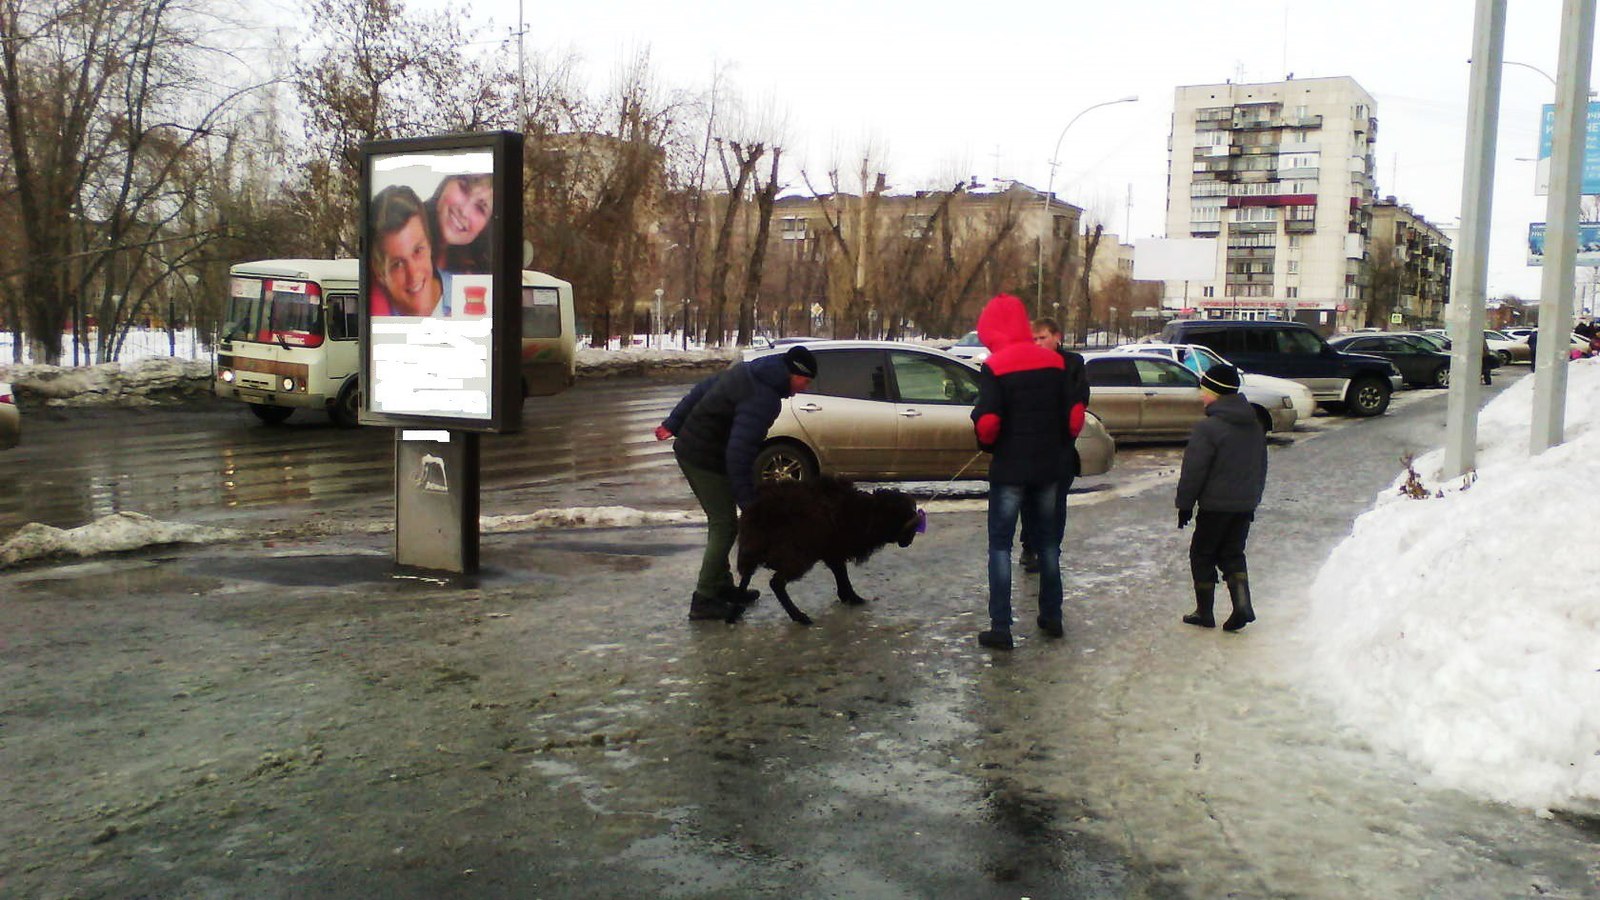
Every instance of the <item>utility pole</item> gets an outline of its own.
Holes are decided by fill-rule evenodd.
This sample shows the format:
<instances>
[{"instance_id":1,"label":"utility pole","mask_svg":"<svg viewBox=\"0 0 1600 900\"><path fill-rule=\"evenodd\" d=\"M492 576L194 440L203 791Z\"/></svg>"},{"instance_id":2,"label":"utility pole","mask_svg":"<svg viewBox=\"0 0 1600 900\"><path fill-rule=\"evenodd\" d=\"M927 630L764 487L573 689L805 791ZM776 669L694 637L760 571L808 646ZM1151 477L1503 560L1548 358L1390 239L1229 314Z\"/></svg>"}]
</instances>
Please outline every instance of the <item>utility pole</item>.
<instances>
[{"instance_id":1,"label":"utility pole","mask_svg":"<svg viewBox=\"0 0 1600 900\"><path fill-rule=\"evenodd\" d=\"M1534 455L1564 441L1564 406L1566 397L1569 335L1573 322L1573 289L1577 247L1582 166L1585 153L1589 71L1591 66L1596 10L1596 0L1564 0L1559 48L1547 214L1545 257L1541 286L1540 319L1529 452Z\"/></svg>"},{"instance_id":2,"label":"utility pole","mask_svg":"<svg viewBox=\"0 0 1600 900\"><path fill-rule=\"evenodd\" d=\"M1449 393L1447 403L1447 434L1443 475L1447 478L1459 477L1474 468L1483 342L1490 222L1507 0L1477 0L1469 83L1467 142L1462 191L1461 253L1452 283L1447 325L1452 343Z\"/></svg>"}]
</instances>

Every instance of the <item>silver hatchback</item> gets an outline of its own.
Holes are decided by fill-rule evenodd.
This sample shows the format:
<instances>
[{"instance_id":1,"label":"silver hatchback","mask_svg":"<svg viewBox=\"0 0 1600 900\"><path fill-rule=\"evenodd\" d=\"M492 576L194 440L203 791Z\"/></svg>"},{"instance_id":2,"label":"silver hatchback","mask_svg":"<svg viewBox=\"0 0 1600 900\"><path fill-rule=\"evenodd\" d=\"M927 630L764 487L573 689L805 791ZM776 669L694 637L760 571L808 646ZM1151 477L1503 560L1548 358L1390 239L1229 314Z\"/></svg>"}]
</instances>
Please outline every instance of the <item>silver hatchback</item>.
<instances>
[{"instance_id":1,"label":"silver hatchback","mask_svg":"<svg viewBox=\"0 0 1600 900\"><path fill-rule=\"evenodd\" d=\"M765 480L803 480L823 474L870 481L985 479L990 456L978 451L971 415L978 393L978 368L971 363L934 348L889 341L816 341L805 344L818 358L818 375L809 391L787 399L757 459L757 469ZM1092 413L1076 442L1085 476L1109 472L1115 462L1115 443Z\"/></svg>"}]
</instances>

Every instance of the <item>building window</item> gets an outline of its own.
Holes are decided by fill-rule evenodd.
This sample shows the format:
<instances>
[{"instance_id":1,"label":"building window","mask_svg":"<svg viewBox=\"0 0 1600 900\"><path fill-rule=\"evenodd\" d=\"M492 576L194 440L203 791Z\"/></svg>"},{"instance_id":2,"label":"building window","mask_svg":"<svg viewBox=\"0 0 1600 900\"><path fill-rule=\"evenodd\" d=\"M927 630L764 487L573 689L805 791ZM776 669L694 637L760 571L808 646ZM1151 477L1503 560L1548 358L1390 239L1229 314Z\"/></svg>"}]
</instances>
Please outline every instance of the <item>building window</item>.
<instances>
[{"instance_id":1,"label":"building window","mask_svg":"<svg viewBox=\"0 0 1600 900\"><path fill-rule=\"evenodd\" d=\"M1290 286L1286 288L1286 297L1289 299L1296 299L1298 296L1298 286Z\"/></svg>"},{"instance_id":2,"label":"building window","mask_svg":"<svg viewBox=\"0 0 1600 900\"><path fill-rule=\"evenodd\" d=\"M1195 202L1191 204L1191 221L1196 222L1220 222L1222 207L1219 197L1218 200L1210 202Z\"/></svg>"},{"instance_id":3,"label":"building window","mask_svg":"<svg viewBox=\"0 0 1600 900\"><path fill-rule=\"evenodd\" d=\"M923 214L909 214L904 217L905 222L904 237L916 239L927 236L932 222L932 216Z\"/></svg>"},{"instance_id":4,"label":"building window","mask_svg":"<svg viewBox=\"0 0 1600 900\"><path fill-rule=\"evenodd\" d=\"M1235 222L1275 222L1277 218L1277 209L1273 207L1246 207L1235 210Z\"/></svg>"},{"instance_id":5,"label":"building window","mask_svg":"<svg viewBox=\"0 0 1600 900\"><path fill-rule=\"evenodd\" d=\"M1072 236L1074 229L1071 217L1060 215L1054 215L1052 222L1052 236L1057 239L1064 239Z\"/></svg>"},{"instance_id":6,"label":"building window","mask_svg":"<svg viewBox=\"0 0 1600 900\"><path fill-rule=\"evenodd\" d=\"M1298 274L1299 270L1299 260L1287 260L1287 273L1293 275Z\"/></svg>"},{"instance_id":7,"label":"building window","mask_svg":"<svg viewBox=\"0 0 1600 900\"><path fill-rule=\"evenodd\" d=\"M1301 245L1301 238L1296 235L1291 235L1289 238L1288 247L1291 249L1298 249Z\"/></svg>"},{"instance_id":8,"label":"building window","mask_svg":"<svg viewBox=\"0 0 1600 900\"><path fill-rule=\"evenodd\" d=\"M807 219L803 217L782 217L780 224L780 235L782 240L805 240L807 236Z\"/></svg>"},{"instance_id":9,"label":"building window","mask_svg":"<svg viewBox=\"0 0 1600 900\"><path fill-rule=\"evenodd\" d=\"M1208 285L1203 287L1202 292L1202 297L1210 298L1215 296L1215 286Z\"/></svg>"}]
</instances>

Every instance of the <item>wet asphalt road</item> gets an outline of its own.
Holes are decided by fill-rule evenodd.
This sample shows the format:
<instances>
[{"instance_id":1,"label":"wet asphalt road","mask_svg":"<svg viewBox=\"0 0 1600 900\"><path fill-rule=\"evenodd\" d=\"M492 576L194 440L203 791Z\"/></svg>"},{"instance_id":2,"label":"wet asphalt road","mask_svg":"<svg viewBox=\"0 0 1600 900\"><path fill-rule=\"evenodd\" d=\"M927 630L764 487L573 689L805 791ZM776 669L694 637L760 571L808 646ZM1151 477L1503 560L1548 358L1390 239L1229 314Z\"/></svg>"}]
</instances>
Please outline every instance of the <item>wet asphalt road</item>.
<instances>
[{"instance_id":1,"label":"wet asphalt road","mask_svg":"<svg viewBox=\"0 0 1600 900\"><path fill-rule=\"evenodd\" d=\"M392 513L393 431L379 428L339 429L322 415L299 411L283 426L263 426L242 405L207 402L185 407L148 409L28 409L24 443L0 457L0 541L30 520L68 529L112 513L130 511L165 520L234 524L315 515ZM545 508L620 505L644 509L679 509L686 498L669 444L655 441L651 432L695 380L688 376L674 380L627 378L582 382L561 396L528 400L521 433L483 436L483 512L492 516ZM1170 446L1125 447L1117 471L1093 483L1114 483L1147 466L1169 464L1177 452ZM982 483L960 482L954 485L918 485L918 491L981 497Z\"/></svg>"},{"instance_id":2,"label":"wet asphalt road","mask_svg":"<svg viewBox=\"0 0 1600 900\"><path fill-rule=\"evenodd\" d=\"M31 780L67 795L48 808L13 778L1 797L16 815L0 834L22 849L8 874L31 893L117 896L133 884L157 894L280 896L1051 897L1590 897L1600 895L1600 830L1594 820L1560 811L1547 818L1434 788L1404 760L1376 754L1325 709L1302 669L1310 636L1296 626L1314 569L1410 454L1443 440L1444 396L1418 392L1375 422L1322 421L1272 450L1269 489L1250 544L1259 621L1239 636L1186 628L1185 533L1172 527L1170 448L1152 448L1074 497L1065 550L1067 639L1054 643L1034 634L1028 586L1018 586L1019 648L1011 655L978 651L984 592L981 502L947 500L911 549L888 549L858 570L856 586L875 601L858 610L831 603L828 577L813 572L793 592L818 625L797 627L766 597L736 626L682 621L702 534L696 527L489 535L483 577L471 588L394 580L379 536L202 548L6 577L23 621L6 676L5 747ZM97 700L51 699L50 682L93 665ZM318 764L262 771L262 748L312 747ZM110 821L123 835L88 853L77 847ZM121 734L59 753L61 737ZM621 472L617 485L659 476Z\"/></svg>"}]
</instances>

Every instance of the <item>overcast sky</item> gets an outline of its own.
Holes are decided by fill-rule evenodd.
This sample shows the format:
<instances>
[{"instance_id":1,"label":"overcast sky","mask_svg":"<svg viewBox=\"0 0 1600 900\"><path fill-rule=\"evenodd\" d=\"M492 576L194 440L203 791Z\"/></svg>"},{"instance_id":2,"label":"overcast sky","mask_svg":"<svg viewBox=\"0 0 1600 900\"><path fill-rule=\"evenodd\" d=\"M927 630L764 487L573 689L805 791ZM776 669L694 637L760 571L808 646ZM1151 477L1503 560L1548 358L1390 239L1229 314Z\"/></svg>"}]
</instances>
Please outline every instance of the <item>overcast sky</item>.
<instances>
[{"instance_id":1,"label":"overcast sky","mask_svg":"<svg viewBox=\"0 0 1600 900\"><path fill-rule=\"evenodd\" d=\"M801 163L816 177L837 160L851 172L869 141L877 148L892 185L908 188L942 185L954 174L1012 178L1045 188L1052 148L1068 121L1092 104L1136 93L1141 100L1089 111L1067 132L1054 182L1057 193L1096 212L1112 230L1139 238L1163 234L1168 133L1176 85L1348 75L1377 100L1379 195L1394 194L1433 223L1450 228L1459 214L1473 7L1471 0L1265 0L1201 3L1149 0L1112 3L918 0L818 0L786 5L727 0L591 0L581 3L525 0L529 53L577 53L586 79L598 89L613 80L619 63L647 49L665 87L704 88L719 66L750 104L775 103L786 117L791 180L798 186ZM1552 82L1526 67L1506 66L1504 73L1489 290L1537 297L1540 270L1525 266L1526 225L1545 219L1545 198L1533 195L1533 158L1537 150L1539 106L1553 98ZM1560 0L1514 0L1508 19L1505 57L1555 74ZM409 0L417 8L468 9L481 37L501 36L516 27L517 0Z\"/></svg>"}]
</instances>

